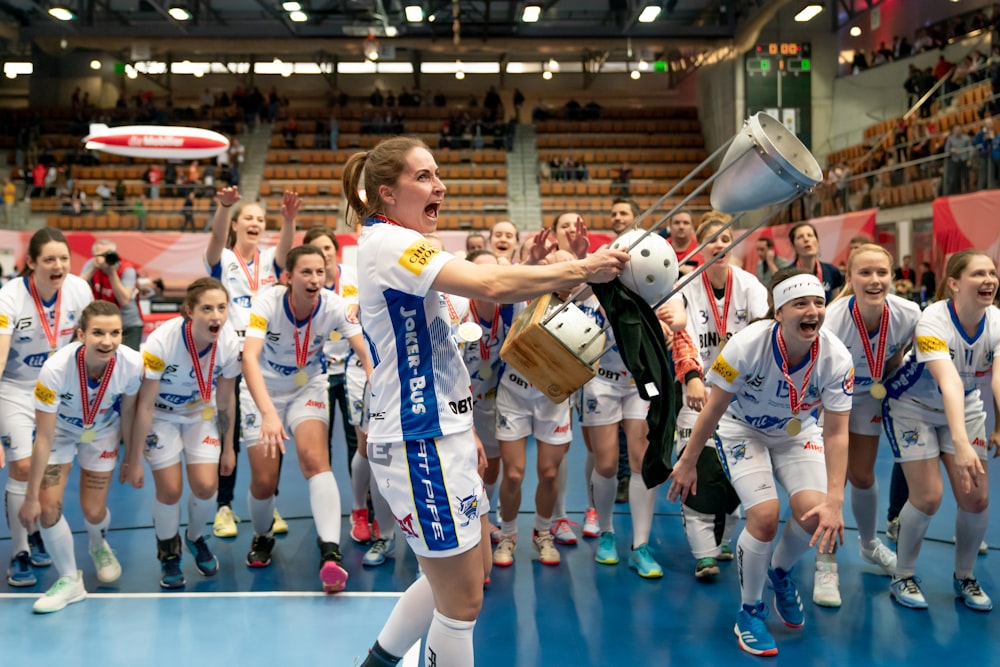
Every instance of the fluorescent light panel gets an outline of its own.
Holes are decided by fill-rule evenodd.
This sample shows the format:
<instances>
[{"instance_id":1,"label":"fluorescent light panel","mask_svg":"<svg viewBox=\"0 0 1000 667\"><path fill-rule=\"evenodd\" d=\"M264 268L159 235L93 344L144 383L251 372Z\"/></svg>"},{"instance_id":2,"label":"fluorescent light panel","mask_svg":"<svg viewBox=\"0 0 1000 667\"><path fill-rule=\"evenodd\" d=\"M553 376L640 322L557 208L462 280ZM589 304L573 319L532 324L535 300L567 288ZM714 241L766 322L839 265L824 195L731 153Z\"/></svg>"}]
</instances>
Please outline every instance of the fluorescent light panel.
<instances>
[{"instance_id":1,"label":"fluorescent light panel","mask_svg":"<svg viewBox=\"0 0 1000 667\"><path fill-rule=\"evenodd\" d=\"M289 19L294 22L304 22L308 21L308 16L305 12L301 11L293 11L289 13Z\"/></svg>"},{"instance_id":2,"label":"fluorescent light panel","mask_svg":"<svg viewBox=\"0 0 1000 667\"><path fill-rule=\"evenodd\" d=\"M423 22L424 16L423 8L418 5L407 5L404 10L406 19L408 22L415 23Z\"/></svg>"},{"instance_id":3,"label":"fluorescent light panel","mask_svg":"<svg viewBox=\"0 0 1000 667\"><path fill-rule=\"evenodd\" d=\"M282 7L286 12L290 12L301 11L302 8L301 3L293 1L282 2Z\"/></svg>"},{"instance_id":4,"label":"fluorescent light panel","mask_svg":"<svg viewBox=\"0 0 1000 667\"><path fill-rule=\"evenodd\" d=\"M799 13L795 15L794 20L797 22L807 22L811 20L816 16L823 11L823 5L813 3L815 4L810 4L803 8Z\"/></svg>"},{"instance_id":5,"label":"fluorescent light panel","mask_svg":"<svg viewBox=\"0 0 1000 667\"><path fill-rule=\"evenodd\" d=\"M185 21L190 20L192 15L185 7L177 6L173 6L168 9L168 14L174 19L178 21Z\"/></svg>"},{"instance_id":6,"label":"fluorescent light panel","mask_svg":"<svg viewBox=\"0 0 1000 667\"><path fill-rule=\"evenodd\" d=\"M530 23L536 22L540 19L541 7L537 5L528 5L524 7L521 19L523 23Z\"/></svg>"},{"instance_id":7,"label":"fluorescent light panel","mask_svg":"<svg viewBox=\"0 0 1000 667\"><path fill-rule=\"evenodd\" d=\"M54 18L61 21L69 21L75 19L75 14L68 8L60 6L54 6L47 11Z\"/></svg>"},{"instance_id":8,"label":"fluorescent light panel","mask_svg":"<svg viewBox=\"0 0 1000 667\"><path fill-rule=\"evenodd\" d=\"M659 4L645 6L638 19L639 22L644 23L649 23L654 22L661 12L662 10Z\"/></svg>"}]
</instances>

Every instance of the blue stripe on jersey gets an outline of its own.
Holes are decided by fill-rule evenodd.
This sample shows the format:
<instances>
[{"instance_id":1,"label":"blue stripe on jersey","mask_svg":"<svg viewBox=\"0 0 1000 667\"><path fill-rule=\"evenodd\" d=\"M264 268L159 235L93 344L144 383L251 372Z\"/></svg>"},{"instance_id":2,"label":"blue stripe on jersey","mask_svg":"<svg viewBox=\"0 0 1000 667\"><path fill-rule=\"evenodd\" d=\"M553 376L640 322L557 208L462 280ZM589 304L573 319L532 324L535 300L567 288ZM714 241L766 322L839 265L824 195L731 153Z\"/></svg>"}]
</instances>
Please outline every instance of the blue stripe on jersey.
<instances>
[{"instance_id":1,"label":"blue stripe on jersey","mask_svg":"<svg viewBox=\"0 0 1000 667\"><path fill-rule=\"evenodd\" d=\"M712 438L720 463L727 480L731 481L731 475L721 439L716 432L713 432Z\"/></svg>"},{"instance_id":2,"label":"blue stripe on jersey","mask_svg":"<svg viewBox=\"0 0 1000 667\"><path fill-rule=\"evenodd\" d=\"M405 442L405 447L410 475L411 491L425 543L431 551L443 551L457 548L459 544L456 532L456 526L443 476L441 463L436 443L432 438Z\"/></svg>"},{"instance_id":3,"label":"blue stripe on jersey","mask_svg":"<svg viewBox=\"0 0 1000 667\"><path fill-rule=\"evenodd\" d=\"M777 335L780 325L778 324L772 328L771 338L773 355L776 365L780 370L782 367L782 360L780 351L777 340ZM809 351L804 357L801 362L788 370L790 376L805 367L810 360L812 349L810 345Z\"/></svg>"},{"instance_id":4,"label":"blue stripe on jersey","mask_svg":"<svg viewBox=\"0 0 1000 667\"><path fill-rule=\"evenodd\" d=\"M367 344L372 365L373 368L378 366L380 362L380 358L377 352L375 345L365 330L363 328L362 334Z\"/></svg>"},{"instance_id":5,"label":"blue stripe on jersey","mask_svg":"<svg viewBox=\"0 0 1000 667\"><path fill-rule=\"evenodd\" d=\"M221 280L222 276L222 263L221 259L217 263L211 266L209 272L209 276L216 279Z\"/></svg>"},{"instance_id":6,"label":"blue stripe on jersey","mask_svg":"<svg viewBox=\"0 0 1000 667\"><path fill-rule=\"evenodd\" d=\"M400 424L404 439L410 434L419 434L428 437L436 437L442 434L437 404L432 355L432 344L422 297L387 288L384 294L388 312L395 336L397 372L400 383Z\"/></svg>"},{"instance_id":7,"label":"blue stripe on jersey","mask_svg":"<svg viewBox=\"0 0 1000 667\"><path fill-rule=\"evenodd\" d=\"M883 429L886 435L895 459L900 457L900 448L895 436L888 400L883 400L882 405L882 421Z\"/></svg>"},{"instance_id":8,"label":"blue stripe on jersey","mask_svg":"<svg viewBox=\"0 0 1000 667\"><path fill-rule=\"evenodd\" d=\"M973 336L968 336L963 325L960 321L955 310L953 300L948 300L947 304L950 317L955 328L967 344L971 345L975 343L984 331L986 319L985 313L977 326L977 330Z\"/></svg>"},{"instance_id":9,"label":"blue stripe on jersey","mask_svg":"<svg viewBox=\"0 0 1000 667\"><path fill-rule=\"evenodd\" d=\"M886 387L888 398L899 399L903 397L909 389L916 385L923 373L924 368L924 364L916 360L915 353L911 352L905 359L903 364L889 379Z\"/></svg>"}]
</instances>

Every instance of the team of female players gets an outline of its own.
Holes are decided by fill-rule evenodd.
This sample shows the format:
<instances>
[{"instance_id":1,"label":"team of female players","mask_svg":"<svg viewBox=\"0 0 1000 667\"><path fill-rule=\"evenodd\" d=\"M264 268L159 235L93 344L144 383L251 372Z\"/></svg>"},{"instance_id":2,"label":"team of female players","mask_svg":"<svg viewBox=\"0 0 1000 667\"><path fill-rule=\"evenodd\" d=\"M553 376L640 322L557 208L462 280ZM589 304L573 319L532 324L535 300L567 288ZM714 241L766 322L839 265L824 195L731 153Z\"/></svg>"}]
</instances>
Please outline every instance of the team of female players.
<instances>
[{"instance_id":1,"label":"team of female players","mask_svg":"<svg viewBox=\"0 0 1000 667\"><path fill-rule=\"evenodd\" d=\"M126 446L119 477L140 488L145 456L157 488L153 515L164 588L182 587L180 520L184 455L191 495L185 543L201 575L213 576L219 568L201 530L214 513L219 474L234 467L234 430L239 426L251 465L250 512L255 534L247 565L260 568L270 563L279 453L293 434L316 522L323 590L340 591L348 580L341 559L339 493L330 468L326 368L328 343L344 338L370 381L366 453L371 472L425 575L405 592L364 664L394 664L422 636L436 665L473 664L472 634L491 560L485 550L489 501L482 475L495 484L498 460L513 442L487 426L504 405L491 406L501 369L496 352L513 315L506 304L617 277L628 259L621 251L581 252L568 229L552 229L578 258L521 267L493 257L465 262L432 247L422 236L435 230L445 191L432 155L421 142L397 137L352 158L344 172L351 210L365 223L359 243L357 295L337 295L338 271L320 246L301 246L282 256L212 257L213 274L190 285L180 316L151 335L140 356L121 346L121 319L114 306L90 300L89 290L69 273L69 248L59 231L40 230L30 243L26 275L0 289L1 394L13 406L0 421L8 473L6 504L15 555L7 577L12 585L33 585L32 567L51 557L60 577L34 608L52 612L86 597L61 504L72 460L79 456L83 512L99 580L114 581L122 570L106 541L108 490L122 440ZM998 436L985 434L985 414L977 386L987 376L1000 397L1000 373L991 362L1000 345L996 267L986 254L966 250L950 258L938 302L923 313L890 294L892 258L879 246L862 246L849 256L846 292L827 309L825 286L814 272L792 268L778 273L768 291L771 308L758 323L759 289L726 263L726 232L705 250L719 261L682 292L689 336L701 344L705 373L684 377L689 427L667 497L683 499L691 551L698 559L723 557L729 546L722 528L738 498L747 522L736 543L742 600L734 630L741 648L758 656L778 653L766 624L765 583L774 588L774 609L786 626L802 627L805 614L790 571L811 545L830 553L843 538L843 489L850 478L862 557L892 574L891 594L903 607L927 607L914 572L921 542L942 495L941 460L958 501L954 591L972 610L992 609L972 570L986 526L988 474L983 462ZM910 485L901 517L896 561L875 536L876 489L873 472L880 422ZM537 515L533 544L551 565L560 504L545 497L550 516ZM225 213L240 199L234 188L219 193L220 216L238 234L259 237L263 224ZM630 563L642 576L658 576L643 520L636 529ZM779 509L775 480L787 490L793 513L777 541ZM599 523L606 563L618 562L609 520ZM249 305L241 365L240 337L226 319ZM265 271L288 273L287 284L258 292ZM298 198L285 198L285 227L293 225ZM545 465L545 481L557 481L560 456ZM604 407L613 385L582 404ZM469 298L461 318L446 294ZM603 462L589 476L592 482L608 476ZM527 414L527 432L538 432L538 416ZM710 219L700 239L717 231L721 223ZM629 443L630 459L641 459L641 447ZM615 422L637 418L627 406ZM710 438L717 456L703 455ZM242 418L236 420L237 381Z\"/></svg>"}]
</instances>

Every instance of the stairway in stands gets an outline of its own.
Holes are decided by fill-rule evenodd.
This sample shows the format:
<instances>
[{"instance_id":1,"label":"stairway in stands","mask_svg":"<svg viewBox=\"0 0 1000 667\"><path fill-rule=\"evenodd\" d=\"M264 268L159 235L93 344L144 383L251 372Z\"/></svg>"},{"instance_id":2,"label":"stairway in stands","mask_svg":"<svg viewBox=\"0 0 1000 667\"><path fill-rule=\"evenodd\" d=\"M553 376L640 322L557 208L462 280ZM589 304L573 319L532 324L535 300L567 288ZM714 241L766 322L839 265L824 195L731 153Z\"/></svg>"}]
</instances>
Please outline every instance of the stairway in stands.
<instances>
[{"instance_id":1,"label":"stairway in stands","mask_svg":"<svg viewBox=\"0 0 1000 667\"><path fill-rule=\"evenodd\" d=\"M242 133L239 138L245 149L245 159L240 174L240 195L244 201L257 201L259 197L260 187L267 158L272 128L270 124L262 123L257 125L256 130Z\"/></svg>"},{"instance_id":2,"label":"stairway in stands","mask_svg":"<svg viewBox=\"0 0 1000 667\"><path fill-rule=\"evenodd\" d=\"M518 124L516 128L513 150L506 154L508 186L507 190L508 210L511 219L521 231L541 229L543 225L538 178L538 157L535 128L529 124Z\"/></svg>"}]
</instances>

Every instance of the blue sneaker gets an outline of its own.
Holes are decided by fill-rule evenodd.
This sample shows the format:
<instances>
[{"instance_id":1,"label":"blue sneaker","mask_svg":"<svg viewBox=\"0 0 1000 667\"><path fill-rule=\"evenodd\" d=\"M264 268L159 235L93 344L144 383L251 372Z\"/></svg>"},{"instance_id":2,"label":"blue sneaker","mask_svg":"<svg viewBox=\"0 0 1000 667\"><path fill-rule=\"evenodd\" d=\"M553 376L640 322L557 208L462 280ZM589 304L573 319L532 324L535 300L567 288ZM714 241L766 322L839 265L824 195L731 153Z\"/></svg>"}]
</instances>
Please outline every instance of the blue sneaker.
<instances>
[{"instance_id":1,"label":"blue sneaker","mask_svg":"<svg viewBox=\"0 0 1000 667\"><path fill-rule=\"evenodd\" d=\"M890 586L890 592L892 599L902 606L914 609L927 609L928 605L919 586L919 581L915 576L903 577L893 577Z\"/></svg>"},{"instance_id":2,"label":"blue sneaker","mask_svg":"<svg viewBox=\"0 0 1000 667\"><path fill-rule=\"evenodd\" d=\"M738 613L734 631L741 649L753 655L762 656L776 656L778 652L774 639L767 629L765 622L767 614L763 601L757 601L754 606L744 604Z\"/></svg>"},{"instance_id":3,"label":"blue sneaker","mask_svg":"<svg viewBox=\"0 0 1000 667\"><path fill-rule=\"evenodd\" d=\"M987 612L992 610L993 606L990 598L980 587L975 577L971 577L960 579L954 576L953 583L956 596L962 599L965 605L972 610Z\"/></svg>"},{"instance_id":4,"label":"blue sneaker","mask_svg":"<svg viewBox=\"0 0 1000 667\"><path fill-rule=\"evenodd\" d=\"M600 564L613 565L618 563L619 559L616 546L615 534L610 531L605 531L600 534L598 547L595 556L595 561Z\"/></svg>"},{"instance_id":5,"label":"blue sneaker","mask_svg":"<svg viewBox=\"0 0 1000 667\"><path fill-rule=\"evenodd\" d=\"M790 576L790 573L778 568L768 569L768 575L775 593L775 609L778 616L788 628L801 628L804 624L804 609L796 587Z\"/></svg>"},{"instance_id":6,"label":"blue sneaker","mask_svg":"<svg viewBox=\"0 0 1000 667\"><path fill-rule=\"evenodd\" d=\"M7 571L7 580L9 585L15 587L28 587L33 586L37 583L37 579L31 567L29 555L27 551L22 551L14 556Z\"/></svg>"},{"instance_id":7,"label":"blue sneaker","mask_svg":"<svg viewBox=\"0 0 1000 667\"><path fill-rule=\"evenodd\" d=\"M206 538L202 535L196 540L184 539L189 550L194 557L196 567L203 576L209 577L214 576L218 573L219 565L218 559L211 551L207 545Z\"/></svg>"},{"instance_id":8,"label":"blue sneaker","mask_svg":"<svg viewBox=\"0 0 1000 667\"><path fill-rule=\"evenodd\" d=\"M650 547L645 543L630 551L628 563L630 568L636 570L640 577L649 579L660 578L664 575L661 567L652 556Z\"/></svg>"},{"instance_id":9,"label":"blue sneaker","mask_svg":"<svg viewBox=\"0 0 1000 667\"><path fill-rule=\"evenodd\" d=\"M28 539L30 551L30 561L33 566L38 567L44 567L52 565L52 558L46 551L40 532L37 531L28 535Z\"/></svg>"},{"instance_id":10,"label":"blue sneaker","mask_svg":"<svg viewBox=\"0 0 1000 667\"><path fill-rule=\"evenodd\" d=\"M161 588L168 590L176 590L184 587L186 583L181 567L181 557L174 554L171 554L164 557L161 561L161 577L160 584Z\"/></svg>"},{"instance_id":11,"label":"blue sneaker","mask_svg":"<svg viewBox=\"0 0 1000 667\"><path fill-rule=\"evenodd\" d=\"M373 541L371 546L362 558L362 566L373 567L383 564L387 558L394 555L395 540L390 538L379 538Z\"/></svg>"}]
</instances>

